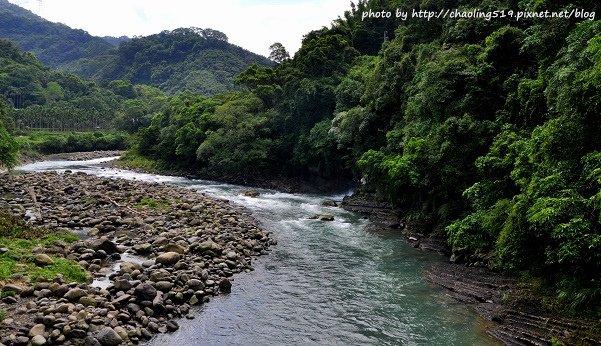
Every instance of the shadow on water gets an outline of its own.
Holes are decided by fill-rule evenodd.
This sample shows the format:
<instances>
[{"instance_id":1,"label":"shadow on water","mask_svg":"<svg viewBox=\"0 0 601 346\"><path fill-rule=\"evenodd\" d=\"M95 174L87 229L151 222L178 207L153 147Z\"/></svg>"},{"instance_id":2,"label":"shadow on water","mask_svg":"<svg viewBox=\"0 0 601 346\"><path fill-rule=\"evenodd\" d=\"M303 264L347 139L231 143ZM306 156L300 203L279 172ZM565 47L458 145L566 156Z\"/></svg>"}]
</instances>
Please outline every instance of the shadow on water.
<instances>
[{"instance_id":1,"label":"shadow on water","mask_svg":"<svg viewBox=\"0 0 601 346\"><path fill-rule=\"evenodd\" d=\"M280 345L284 344L305 345L339 344L345 345L497 345L485 333L482 323L473 311L447 297L443 291L426 283L422 273L430 265L443 259L438 255L415 249L401 239L399 233L366 231L367 221L357 215L336 207L321 206L323 199L338 199L342 196L290 194L261 189L259 198L241 196L245 187L207 181L100 168L97 164L105 161L94 160L76 163L65 161L34 164L21 167L24 171L58 170L72 169L106 177L169 183L230 200L248 208L278 242L268 255L254 260L255 272L237 275L231 294L219 296L200 308L195 320L180 320L180 329L176 333L157 335L149 345ZM335 221L327 222L310 219L314 214L331 214Z\"/></svg>"}]
</instances>

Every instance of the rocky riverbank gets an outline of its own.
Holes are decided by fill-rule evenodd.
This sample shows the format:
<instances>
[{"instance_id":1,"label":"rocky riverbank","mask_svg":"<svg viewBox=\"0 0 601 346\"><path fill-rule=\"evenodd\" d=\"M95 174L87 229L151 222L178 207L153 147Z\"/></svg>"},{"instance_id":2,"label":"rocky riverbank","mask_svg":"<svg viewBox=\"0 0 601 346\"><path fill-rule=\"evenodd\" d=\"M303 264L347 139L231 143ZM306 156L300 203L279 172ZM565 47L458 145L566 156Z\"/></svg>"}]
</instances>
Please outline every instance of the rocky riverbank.
<instances>
[{"instance_id":1,"label":"rocky riverbank","mask_svg":"<svg viewBox=\"0 0 601 346\"><path fill-rule=\"evenodd\" d=\"M446 240L438 237L425 236L407 226L403 219L401 210L393 207L390 203L379 201L375 194L365 193L354 193L350 196L345 196L341 204L344 209L366 216L371 222L370 227L384 229L397 229L401 232L405 239L415 247L430 251L434 251L444 255L450 254L450 250Z\"/></svg>"},{"instance_id":2,"label":"rocky riverbank","mask_svg":"<svg viewBox=\"0 0 601 346\"><path fill-rule=\"evenodd\" d=\"M448 263L442 263L426 270L426 279L448 290L454 299L472 305L483 319L489 322L488 334L507 345L601 345L601 321L561 317L546 310L543 306L540 296L534 293L531 284L521 282L513 277L493 272L485 268L469 267Z\"/></svg>"},{"instance_id":3,"label":"rocky riverbank","mask_svg":"<svg viewBox=\"0 0 601 346\"><path fill-rule=\"evenodd\" d=\"M546 310L543 306L541 299L530 285L519 282L516 278L498 273L484 267L467 266L460 263L442 263L428 269L425 274L427 280L448 290L451 297L474 308L483 319L488 322L488 334L507 345L549 345L560 342L566 345L601 345L601 321L561 317ZM398 229L414 247L437 252L450 258L450 250L445 239L433 237L427 237L406 227L401 211L387 203L381 202L373 194L359 193L344 198L342 205L345 209L365 215L372 221L371 227L383 229Z\"/></svg>"},{"instance_id":4,"label":"rocky riverbank","mask_svg":"<svg viewBox=\"0 0 601 346\"><path fill-rule=\"evenodd\" d=\"M0 174L0 209L8 209L11 214L28 219L31 224L56 232L80 233L83 239L70 243L58 241L36 245L31 255L16 255L9 249L1 249L2 255L21 261L1 283L3 300L0 307L5 313L4 321L0 323L0 344L9 345L45 344L100 345L135 344L150 338L155 334L178 330L177 319L183 317L193 318L191 308L209 301L210 297L230 290L234 273L251 270L252 257L267 253L266 249L275 243L250 215L248 211L223 200L213 199L191 190L159 184L101 178L79 173L35 173L16 175ZM91 278L83 283L71 282L62 275L49 279L29 277L25 271L26 267L47 265L67 259L78 264Z\"/></svg>"}]
</instances>

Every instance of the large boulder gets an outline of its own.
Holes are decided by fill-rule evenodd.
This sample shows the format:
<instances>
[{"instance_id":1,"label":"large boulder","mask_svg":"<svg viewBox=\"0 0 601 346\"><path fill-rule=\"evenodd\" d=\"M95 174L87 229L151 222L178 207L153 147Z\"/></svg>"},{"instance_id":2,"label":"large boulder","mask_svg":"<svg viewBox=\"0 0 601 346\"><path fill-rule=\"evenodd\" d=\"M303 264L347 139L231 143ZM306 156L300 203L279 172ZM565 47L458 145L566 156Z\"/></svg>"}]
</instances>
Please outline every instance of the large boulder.
<instances>
[{"instance_id":1,"label":"large boulder","mask_svg":"<svg viewBox=\"0 0 601 346\"><path fill-rule=\"evenodd\" d=\"M218 244L211 240L208 240L197 245L197 252L202 253L210 251L217 253L221 252L221 248Z\"/></svg>"},{"instance_id":2,"label":"large boulder","mask_svg":"<svg viewBox=\"0 0 601 346\"><path fill-rule=\"evenodd\" d=\"M34 346L41 346L46 344L47 342L43 335L35 335L31 340L31 345Z\"/></svg>"},{"instance_id":3,"label":"large boulder","mask_svg":"<svg viewBox=\"0 0 601 346\"><path fill-rule=\"evenodd\" d=\"M96 338L100 343L101 345L106 346L115 346L120 345L123 341L123 340L119 334L113 329L109 327L106 327L102 329L97 333Z\"/></svg>"},{"instance_id":4,"label":"large boulder","mask_svg":"<svg viewBox=\"0 0 601 346\"><path fill-rule=\"evenodd\" d=\"M71 302L78 302L80 298L81 298L87 295L86 291L80 288L74 288L70 290L63 296Z\"/></svg>"},{"instance_id":5,"label":"large boulder","mask_svg":"<svg viewBox=\"0 0 601 346\"><path fill-rule=\"evenodd\" d=\"M44 254L37 254L34 258L34 262L38 267L46 266L54 264L54 261L48 255Z\"/></svg>"},{"instance_id":6,"label":"large boulder","mask_svg":"<svg viewBox=\"0 0 601 346\"><path fill-rule=\"evenodd\" d=\"M181 245L177 244L167 244L169 245L165 245L162 249L162 251L169 252L175 252L180 254L184 254L187 249L187 248Z\"/></svg>"},{"instance_id":7,"label":"large boulder","mask_svg":"<svg viewBox=\"0 0 601 346\"><path fill-rule=\"evenodd\" d=\"M157 295L157 289L154 287L149 283L140 283L135 289L135 293L137 297L144 301L152 301Z\"/></svg>"},{"instance_id":8,"label":"large boulder","mask_svg":"<svg viewBox=\"0 0 601 346\"><path fill-rule=\"evenodd\" d=\"M176 252L167 252L160 255L156 258L156 263L166 265L172 265L178 262L182 257L182 255Z\"/></svg>"},{"instance_id":9,"label":"large boulder","mask_svg":"<svg viewBox=\"0 0 601 346\"><path fill-rule=\"evenodd\" d=\"M46 329L44 324L35 324L29 331L28 336L30 337L34 337L40 335L44 335Z\"/></svg>"},{"instance_id":10,"label":"large boulder","mask_svg":"<svg viewBox=\"0 0 601 346\"><path fill-rule=\"evenodd\" d=\"M25 288L15 284L6 284L2 289L3 292L13 292L17 294L21 294L25 289Z\"/></svg>"},{"instance_id":11,"label":"large boulder","mask_svg":"<svg viewBox=\"0 0 601 346\"><path fill-rule=\"evenodd\" d=\"M323 202L322 200L322 205L328 207L336 207L338 206L337 202L336 202L332 200L324 200Z\"/></svg>"},{"instance_id":12,"label":"large boulder","mask_svg":"<svg viewBox=\"0 0 601 346\"><path fill-rule=\"evenodd\" d=\"M89 245L90 248L96 251L100 250L104 250L107 254L119 253L120 252L116 244L107 238L106 237L102 237L102 238L97 239L90 242Z\"/></svg>"},{"instance_id":13,"label":"large boulder","mask_svg":"<svg viewBox=\"0 0 601 346\"><path fill-rule=\"evenodd\" d=\"M148 243L140 243L142 244L137 244L133 246L133 251L137 254L141 255L148 254L152 252L152 245Z\"/></svg>"}]
</instances>

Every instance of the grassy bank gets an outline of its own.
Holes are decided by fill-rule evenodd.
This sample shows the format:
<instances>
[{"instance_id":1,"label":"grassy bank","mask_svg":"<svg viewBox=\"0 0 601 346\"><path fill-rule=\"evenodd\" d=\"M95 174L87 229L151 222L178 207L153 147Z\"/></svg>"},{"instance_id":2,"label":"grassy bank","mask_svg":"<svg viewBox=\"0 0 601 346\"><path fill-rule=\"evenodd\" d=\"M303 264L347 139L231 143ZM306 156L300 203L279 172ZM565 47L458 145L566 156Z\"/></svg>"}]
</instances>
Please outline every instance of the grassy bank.
<instances>
[{"instance_id":1,"label":"grassy bank","mask_svg":"<svg viewBox=\"0 0 601 346\"><path fill-rule=\"evenodd\" d=\"M167 169L166 167L163 167L155 161L144 157L136 153L135 150L130 150L123 154L118 161L118 165L125 168L134 169L138 169L153 173L158 173L163 171Z\"/></svg>"}]
</instances>

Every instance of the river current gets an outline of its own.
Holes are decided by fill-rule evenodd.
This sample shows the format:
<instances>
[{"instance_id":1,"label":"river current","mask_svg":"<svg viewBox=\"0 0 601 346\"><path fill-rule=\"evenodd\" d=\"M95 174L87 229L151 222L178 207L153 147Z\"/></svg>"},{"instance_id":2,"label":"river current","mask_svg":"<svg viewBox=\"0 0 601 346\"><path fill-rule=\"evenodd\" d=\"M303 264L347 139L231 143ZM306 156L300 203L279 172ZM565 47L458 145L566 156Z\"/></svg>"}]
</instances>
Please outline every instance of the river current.
<instances>
[{"instance_id":1,"label":"river current","mask_svg":"<svg viewBox=\"0 0 601 346\"><path fill-rule=\"evenodd\" d=\"M223 345L497 345L486 334L482 323L473 311L447 296L445 291L425 282L422 271L435 262L445 260L441 256L413 248L404 241L396 231L374 232L365 227L369 224L358 215L339 208L321 206L325 199L340 201L343 195L315 195L282 193L270 190L257 189L261 194L257 199L241 195L248 188L230 184L104 168L100 164L113 158L86 161L46 161L18 167L20 171L73 170L105 177L160 182L180 186L232 201L248 208L278 242L267 254L253 261L254 272L235 276L231 294L217 296L197 310L195 320L179 320L180 328L176 333L157 335L149 344L154 346ZM334 221L328 222L309 219L316 214L334 215Z\"/></svg>"}]
</instances>

